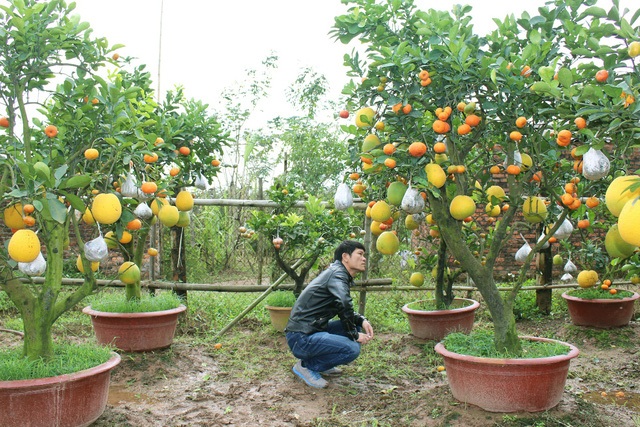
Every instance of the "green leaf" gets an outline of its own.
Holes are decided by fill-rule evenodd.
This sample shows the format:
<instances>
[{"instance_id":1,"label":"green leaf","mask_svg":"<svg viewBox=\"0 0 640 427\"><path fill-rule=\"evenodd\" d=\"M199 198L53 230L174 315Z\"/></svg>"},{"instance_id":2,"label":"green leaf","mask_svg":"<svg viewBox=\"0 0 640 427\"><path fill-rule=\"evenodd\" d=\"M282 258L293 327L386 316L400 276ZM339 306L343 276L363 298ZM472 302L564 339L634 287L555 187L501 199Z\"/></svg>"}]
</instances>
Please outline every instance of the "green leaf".
<instances>
[{"instance_id":1,"label":"green leaf","mask_svg":"<svg viewBox=\"0 0 640 427\"><path fill-rule=\"evenodd\" d=\"M64 182L60 187L61 189L74 188L82 188L87 186L91 181L91 177L87 175L75 175Z\"/></svg>"},{"instance_id":2,"label":"green leaf","mask_svg":"<svg viewBox=\"0 0 640 427\"><path fill-rule=\"evenodd\" d=\"M79 197L72 193L61 191L61 193L74 209L82 213L86 210L86 207L83 201Z\"/></svg>"},{"instance_id":3,"label":"green leaf","mask_svg":"<svg viewBox=\"0 0 640 427\"><path fill-rule=\"evenodd\" d=\"M534 44L539 45L541 42L542 37L539 31L536 29L529 34L529 40Z\"/></svg>"},{"instance_id":4,"label":"green leaf","mask_svg":"<svg viewBox=\"0 0 640 427\"><path fill-rule=\"evenodd\" d=\"M558 80L562 86L567 88L571 86L573 83L573 76L572 72L568 69L564 67L563 67L558 70Z\"/></svg>"},{"instance_id":5,"label":"green leaf","mask_svg":"<svg viewBox=\"0 0 640 427\"><path fill-rule=\"evenodd\" d=\"M67 207L61 202L58 199L55 195L51 194L47 194L47 197L44 201L44 206L43 213L45 214L45 218L49 217L54 220L61 224L65 223L67 211Z\"/></svg>"}]
</instances>

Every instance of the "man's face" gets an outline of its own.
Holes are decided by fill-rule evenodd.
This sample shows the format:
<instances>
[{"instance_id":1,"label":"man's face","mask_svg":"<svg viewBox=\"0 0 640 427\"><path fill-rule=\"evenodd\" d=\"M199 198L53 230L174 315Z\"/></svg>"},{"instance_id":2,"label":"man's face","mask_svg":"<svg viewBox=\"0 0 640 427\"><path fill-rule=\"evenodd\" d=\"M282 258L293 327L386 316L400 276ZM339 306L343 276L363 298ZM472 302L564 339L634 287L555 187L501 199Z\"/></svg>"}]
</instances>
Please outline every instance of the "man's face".
<instances>
[{"instance_id":1,"label":"man's face","mask_svg":"<svg viewBox=\"0 0 640 427\"><path fill-rule=\"evenodd\" d=\"M353 275L356 273L365 271L366 267L366 259L364 250L360 249L356 249L350 254L343 254L343 263L349 272Z\"/></svg>"}]
</instances>

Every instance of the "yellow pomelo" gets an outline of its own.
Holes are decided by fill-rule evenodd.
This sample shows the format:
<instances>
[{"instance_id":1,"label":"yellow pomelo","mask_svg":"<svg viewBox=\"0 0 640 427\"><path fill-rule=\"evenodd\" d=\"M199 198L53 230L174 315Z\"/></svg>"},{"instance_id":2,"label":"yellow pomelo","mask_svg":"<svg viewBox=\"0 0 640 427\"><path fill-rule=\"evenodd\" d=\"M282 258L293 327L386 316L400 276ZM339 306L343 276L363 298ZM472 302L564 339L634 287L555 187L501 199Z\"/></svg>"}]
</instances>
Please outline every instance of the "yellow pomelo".
<instances>
[{"instance_id":1,"label":"yellow pomelo","mask_svg":"<svg viewBox=\"0 0 640 427\"><path fill-rule=\"evenodd\" d=\"M369 206L368 205L365 211L365 213L366 217L370 218L371 216L371 207Z\"/></svg>"},{"instance_id":2,"label":"yellow pomelo","mask_svg":"<svg viewBox=\"0 0 640 427\"><path fill-rule=\"evenodd\" d=\"M623 207L625 206L626 202L636 197L640 196L640 188L634 191L625 191L629 185L640 182L640 176L634 175L630 175L628 176L623 176L615 178L608 187L605 196L605 202L608 209L614 216L618 217Z\"/></svg>"},{"instance_id":3,"label":"yellow pomelo","mask_svg":"<svg viewBox=\"0 0 640 427\"><path fill-rule=\"evenodd\" d=\"M425 165L424 169L427 176L427 180L433 185L437 188L441 188L445 184L446 180L446 174L440 165L436 163L430 163Z\"/></svg>"},{"instance_id":4,"label":"yellow pomelo","mask_svg":"<svg viewBox=\"0 0 640 427\"><path fill-rule=\"evenodd\" d=\"M543 201L539 198L535 196L529 196L524 202L522 207L523 211L523 215L526 221L530 223L539 223L545 220L548 214L547 208Z\"/></svg>"},{"instance_id":5,"label":"yellow pomelo","mask_svg":"<svg viewBox=\"0 0 640 427\"><path fill-rule=\"evenodd\" d=\"M180 211L179 214L179 218L177 224L176 222L176 226L181 227L187 227L190 223L190 216L188 211Z\"/></svg>"},{"instance_id":6,"label":"yellow pomelo","mask_svg":"<svg viewBox=\"0 0 640 427\"><path fill-rule=\"evenodd\" d=\"M396 234L390 231L383 231L378 237L376 241L376 249L382 254L387 255L391 255L397 252L399 248L400 243L398 238Z\"/></svg>"},{"instance_id":7,"label":"yellow pomelo","mask_svg":"<svg viewBox=\"0 0 640 427\"><path fill-rule=\"evenodd\" d=\"M118 240L116 237L115 233L113 231L109 231L104 235L104 239L109 249L114 249L118 248Z\"/></svg>"},{"instance_id":8,"label":"yellow pomelo","mask_svg":"<svg viewBox=\"0 0 640 427\"><path fill-rule=\"evenodd\" d=\"M607 232L605 238L605 248L607 252L611 258L627 258L633 254L637 245L630 244L623 240L619 232L619 228L618 224L614 224Z\"/></svg>"},{"instance_id":9,"label":"yellow pomelo","mask_svg":"<svg viewBox=\"0 0 640 427\"><path fill-rule=\"evenodd\" d=\"M165 205L160 209L158 214L158 218L162 224L168 227L172 227L172 226L176 225L179 219L179 211L176 206L169 205Z\"/></svg>"},{"instance_id":10,"label":"yellow pomelo","mask_svg":"<svg viewBox=\"0 0 640 427\"><path fill-rule=\"evenodd\" d=\"M177 194L175 201L175 205L179 211L189 211L193 208L194 204L194 200L192 195L189 191L183 190Z\"/></svg>"},{"instance_id":11,"label":"yellow pomelo","mask_svg":"<svg viewBox=\"0 0 640 427\"><path fill-rule=\"evenodd\" d=\"M506 196L506 194L503 188L497 185L494 185L489 187L486 191L487 199L490 203L492 201L492 197L495 197L499 201L501 202L505 200Z\"/></svg>"},{"instance_id":12,"label":"yellow pomelo","mask_svg":"<svg viewBox=\"0 0 640 427\"><path fill-rule=\"evenodd\" d=\"M78 255L76 263L77 269L82 273L84 273L84 267L82 261L82 259L80 255ZM100 264L101 263L97 261L95 262L91 262L91 270L95 273L98 269Z\"/></svg>"},{"instance_id":13,"label":"yellow pomelo","mask_svg":"<svg viewBox=\"0 0 640 427\"><path fill-rule=\"evenodd\" d=\"M375 115L375 111L370 107L366 107L359 110L355 113L355 123L358 128L362 128L369 127L373 126L373 120Z\"/></svg>"},{"instance_id":14,"label":"yellow pomelo","mask_svg":"<svg viewBox=\"0 0 640 427\"><path fill-rule=\"evenodd\" d=\"M156 198L151 202L150 207L154 215L158 215L159 209L163 206L169 205L169 202L164 198Z\"/></svg>"},{"instance_id":15,"label":"yellow pomelo","mask_svg":"<svg viewBox=\"0 0 640 427\"><path fill-rule=\"evenodd\" d=\"M372 221L370 226L370 230L373 235L378 236L381 234L382 234L383 230L380 229L380 225L381 223L377 221Z\"/></svg>"},{"instance_id":16,"label":"yellow pomelo","mask_svg":"<svg viewBox=\"0 0 640 427\"><path fill-rule=\"evenodd\" d=\"M373 149L377 147L381 144L381 142L378 136L374 134L370 134L366 136L364 140L361 148L361 152L369 152Z\"/></svg>"},{"instance_id":17,"label":"yellow pomelo","mask_svg":"<svg viewBox=\"0 0 640 427\"><path fill-rule=\"evenodd\" d=\"M428 214L425 219L426 222L431 225L435 225L436 223L436 221L434 219L432 214Z\"/></svg>"},{"instance_id":18,"label":"yellow pomelo","mask_svg":"<svg viewBox=\"0 0 640 427\"><path fill-rule=\"evenodd\" d=\"M391 205L400 206L405 193L408 187L407 185L399 181L393 181L387 189L387 199Z\"/></svg>"},{"instance_id":19,"label":"yellow pomelo","mask_svg":"<svg viewBox=\"0 0 640 427\"><path fill-rule=\"evenodd\" d=\"M436 163L437 164L441 164L447 161L448 161L448 155L444 153L437 153L439 154L435 154L434 159Z\"/></svg>"},{"instance_id":20,"label":"yellow pomelo","mask_svg":"<svg viewBox=\"0 0 640 427\"><path fill-rule=\"evenodd\" d=\"M21 203L17 203L7 207L4 211L4 222L9 228L14 229L22 229L26 228L23 218L23 208Z\"/></svg>"},{"instance_id":21,"label":"yellow pomelo","mask_svg":"<svg viewBox=\"0 0 640 427\"><path fill-rule=\"evenodd\" d=\"M133 284L139 281L141 276L139 267L134 263L130 261L125 262L119 267L118 272L119 276L119 280L127 284Z\"/></svg>"},{"instance_id":22,"label":"yellow pomelo","mask_svg":"<svg viewBox=\"0 0 640 427\"><path fill-rule=\"evenodd\" d=\"M533 162L531 156L525 153L521 153L521 166L523 171L528 171L526 170L530 169L533 164Z\"/></svg>"},{"instance_id":23,"label":"yellow pomelo","mask_svg":"<svg viewBox=\"0 0 640 427\"><path fill-rule=\"evenodd\" d=\"M595 286L598 280L598 275L596 271L592 270L584 270L579 273L577 277L577 281L578 285L582 288L589 288Z\"/></svg>"},{"instance_id":24,"label":"yellow pomelo","mask_svg":"<svg viewBox=\"0 0 640 427\"><path fill-rule=\"evenodd\" d=\"M409 230L414 230L419 228L419 223L414 220L413 215L407 215L405 219L405 227Z\"/></svg>"},{"instance_id":25,"label":"yellow pomelo","mask_svg":"<svg viewBox=\"0 0 640 427\"><path fill-rule=\"evenodd\" d=\"M496 217L500 215L501 211L501 209L499 205L495 205L487 204L485 208L485 211L489 217Z\"/></svg>"},{"instance_id":26,"label":"yellow pomelo","mask_svg":"<svg viewBox=\"0 0 640 427\"><path fill-rule=\"evenodd\" d=\"M631 58L632 58L636 57L640 55L640 42L638 41L634 41L629 44L628 49L628 53Z\"/></svg>"},{"instance_id":27,"label":"yellow pomelo","mask_svg":"<svg viewBox=\"0 0 640 427\"><path fill-rule=\"evenodd\" d=\"M28 263L34 261L40 253L41 249L41 244L37 235L32 230L24 229L20 229L15 232L9 241L7 249L10 257L14 260L18 262Z\"/></svg>"},{"instance_id":28,"label":"yellow pomelo","mask_svg":"<svg viewBox=\"0 0 640 427\"><path fill-rule=\"evenodd\" d=\"M89 208L86 208L86 209L83 215L82 214L82 219L85 223L90 225L95 224L96 221L95 220Z\"/></svg>"},{"instance_id":29,"label":"yellow pomelo","mask_svg":"<svg viewBox=\"0 0 640 427\"><path fill-rule=\"evenodd\" d=\"M114 193L101 193L96 195L93 201L91 211L94 219L101 224L112 224L119 220L122 213L122 207L119 199Z\"/></svg>"},{"instance_id":30,"label":"yellow pomelo","mask_svg":"<svg viewBox=\"0 0 640 427\"><path fill-rule=\"evenodd\" d=\"M409 282L412 286L414 286L418 287L423 285L425 279L423 273L419 272L413 272L410 277Z\"/></svg>"},{"instance_id":31,"label":"yellow pomelo","mask_svg":"<svg viewBox=\"0 0 640 427\"><path fill-rule=\"evenodd\" d=\"M374 164L362 163L362 168L363 172L371 174L374 174L379 172L382 170L383 166L382 164Z\"/></svg>"},{"instance_id":32,"label":"yellow pomelo","mask_svg":"<svg viewBox=\"0 0 640 427\"><path fill-rule=\"evenodd\" d=\"M618 220L618 228L620 236L628 245L640 246L640 197L635 197L637 198L628 201L621 210Z\"/></svg>"},{"instance_id":33,"label":"yellow pomelo","mask_svg":"<svg viewBox=\"0 0 640 427\"><path fill-rule=\"evenodd\" d=\"M375 221L382 222L387 221L391 217L392 213L391 207L383 200L379 200L381 201L376 202L371 209L371 219Z\"/></svg>"},{"instance_id":34,"label":"yellow pomelo","mask_svg":"<svg viewBox=\"0 0 640 427\"><path fill-rule=\"evenodd\" d=\"M476 205L472 198L468 196L464 195L458 195L453 198L450 204L449 209L451 215L454 219L459 220L463 220L468 217L475 213Z\"/></svg>"}]
</instances>

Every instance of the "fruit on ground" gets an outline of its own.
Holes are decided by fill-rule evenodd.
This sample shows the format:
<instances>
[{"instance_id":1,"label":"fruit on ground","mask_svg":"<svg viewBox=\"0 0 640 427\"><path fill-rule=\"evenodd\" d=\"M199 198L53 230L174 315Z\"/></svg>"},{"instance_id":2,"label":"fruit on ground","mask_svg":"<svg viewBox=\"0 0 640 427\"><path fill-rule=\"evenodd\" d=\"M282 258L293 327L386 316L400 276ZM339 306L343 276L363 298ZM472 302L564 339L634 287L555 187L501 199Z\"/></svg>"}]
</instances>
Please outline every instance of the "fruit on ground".
<instances>
[{"instance_id":1,"label":"fruit on ground","mask_svg":"<svg viewBox=\"0 0 640 427\"><path fill-rule=\"evenodd\" d=\"M18 262L29 263L35 260L41 252L41 244L37 235L32 230L24 229L20 229L15 232L9 241L7 249L9 256L14 260Z\"/></svg>"},{"instance_id":2,"label":"fruit on ground","mask_svg":"<svg viewBox=\"0 0 640 427\"><path fill-rule=\"evenodd\" d=\"M118 272L119 276L119 280L127 284L133 284L140 281L140 270L138 266L134 263L130 261L126 261L119 267Z\"/></svg>"},{"instance_id":3,"label":"fruit on ground","mask_svg":"<svg viewBox=\"0 0 640 427\"><path fill-rule=\"evenodd\" d=\"M530 223L539 223L545 220L548 214L547 208L543 201L539 198L535 196L532 196L527 198L524 202L522 207L523 211L523 215L526 221Z\"/></svg>"},{"instance_id":4,"label":"fruit on ground","mask_svg":"<svg viewBox=\"0 0 640 427\"><path fill-rule=\"evenodd\" d=\"M25 224L23 218L23 207L21 203L17 203L7 207L4 211L4 222L7 227L14 229L21 229L25 228Z\"/></svg>"},{"instance_id":5,"label":"fruit on ground","mask_svg":"<svg viewBox=\"0 0 640 427\"><path fill-rule=\"evenodd\" d=\"M113 224L120 219L122 212L122 207L119 199L114 193L99 193L94 199L91 210L94 219L101 224Z\"/></svg>"},{"instance_id":6,"label":"fruit on ground","mask_svg":"<svg viewBox=\"0 0 640 427\"><path fill-rule=\"evenodd\" d=\"M624 191L632 184L640 182L640 176L636 175L627 175L625 176L621 176L614 179L609 186L605 194L605 203L608 209L614 216L618 217L626 203L628 201L636 197L640 196L640 187L634 191Z\"/></svg>"},{"instance_id":7,"label":"fruit on ground","mask_svg":"<svg viewBox=\"0 0 640 427\"><path fill-rule=\"evenodd\" d=\"M193 208L194 204L194 200L192 195L189 191L183 190L178 193L176 197L175 204L179 211L189 211Z\"/></svg>"},{"instance_id":8,"label":"fruit on ground","mask_svg":"<svg viewBox=\"0 0 640 427\"><path fill-rule=\"evenodd\" d=\"M620 236L627 244L635 246L640 246L640 197L635 197L637 198L628 201L624 206L620 213L618 220L618 228Z\"/></svg>"},{"instance_id":9,"label":"fruit on ground","mask_svg":"<svg viewBox=\"0 0 640 427\"><path fill-rule=\"evenodd\" d=\"M414 286L418 287L423 285L425 279L423 273L419 272L413 272L410 277L409 282L412 286Z\"/></svg>"},{"instance_id":10,"label":"fruit on ground","mask_svg":"<svg viewBox=\"0 0 640 427\"><path fill-rule=\"evenodd\" d=\"M446 180L446 174L440 165L436 163L428 163L424 168L428 181L437 188L441 188L445 184Z\"/></svg>"},{"instance_id":11,"label":"fruit on ground","mask_svg":"<svg viewBox=\"0 0 640 427\"><path fill-rule=\"evenodd\" d=\"M382 254L387 255L391 255L397 252L399 248L400 243L398 238L396 234L390 231L383 231L378 237L376 243L376 249Z\"/></svg>"},{"instance_id":12,"label":"fruit on ground","mask_svg":"<svg viewBox=\"0 0 640 427\"><path fill-rule=\"evenodd\" d=\"M387 221L391 217L392 213L391 208L384 200L379 200L381 201L376 202L371 209L371 219L375 221L382 222Z\"/></svg>"},{"instance_id":13,"label":"fruit on ground","mask_svg":"<svg viewBox=\"0 0 640 427\"><path fill-rule=\"evenodd\" d=\"M375 115L375 111L370 107L366 107L359 110L355 113L355 123L358 128L362 128L369 127L373 125L373 120Z\"/></svg>"},{"instance_id":14,"label":"fruit on ground","mask_svg":"<svg viewBox=\"0 0 640 427\"><path fill-rule=\"evenodd\" d=\"M607 232L605 238L605 248L608 254L612 258L627 258L633 254L637 245L629 244L621 237L618 224L614 224ZM640 224L636 223L636 229Z\"/></svg>"},{"instance_id":15,"label":"fruit on ground","mask_svg":"<svg viewBox=\"0 0 640 427\"><path fill-rule=\"evenodd\" d=\"M475 211L476 207L475 203L471 197L464 195L458 195L453 198L450 204L449 210L452 217L458 220L463 220L468 217L472 215Z\"/></svg>"},{"instance_id":16,"label":"fruit on ground","mask_svg":"<svg viewBox=\"0 0 640 427\"><path fill-rule=\"evenodd\" d=\"M370 134L366 136L364 140L361 148L361 152L369 152L373 149L377 147L381 144L381 142L377 135L373 134Z\"/></svg>"},{"instance_id":17,"label":"fruit on ground","mask_svg":"<svg viewBox=\"0 0 640 427\"><path fill-rule=\"evenodd\" d=\"M593 270L584 270L579 273L577 277L577 281L578 285L582 288L589 288L594 287L598 280L598 273Z\"/></svg>"},{"instance_id":18,"label":"fruit on ground","mask_svg":"<svg viewBox=\"0 0 640 427\"><path fill-rule=\"evenodd\" d=\"M395 181L391 183L387 189L387 199L391 205L400 206L405 193L408 187L407 185L400 181Z\"/></svg>"},{"instance_id":19,"label":"fruit on ground","mask_svg":"<svg viewBox=\"0 0 640 427\"><path fill-rule=\"evenodd\" d=\"M158 214L158 218L162 224L168 227L171 227L176 225L179 219L179 212L178 208L172 205L165 205L160 209Z\"/></svg>"},{"instance_id":20,"label":"fruit on ground","mask_svg":"<svg viewBox=\"0 0 640 427\"><path fill-rule=\"evenodd\" d=\"M82 273L84 273L84 267L82 262L82 258L79 254L77 258L76 265L77 269ZM95 273L98 269L100 264L101 263L97 261L89 263L91 264L91 270Z\"/></svg>"}]
</instances>

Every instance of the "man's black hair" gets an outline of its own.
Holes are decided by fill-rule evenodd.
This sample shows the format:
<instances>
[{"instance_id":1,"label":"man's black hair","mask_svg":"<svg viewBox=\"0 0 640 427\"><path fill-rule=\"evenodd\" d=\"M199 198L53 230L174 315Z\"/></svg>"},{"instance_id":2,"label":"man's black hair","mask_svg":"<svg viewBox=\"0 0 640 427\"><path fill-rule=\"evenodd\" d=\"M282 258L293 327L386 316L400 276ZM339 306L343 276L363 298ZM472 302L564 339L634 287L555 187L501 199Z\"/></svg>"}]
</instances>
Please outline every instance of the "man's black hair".
<instances>
[{"instance_id":1,"label":"man's black hair","mask_svg":"<svg viewBox=\"0 0 640 427\"><path fill-rule=\"evenodd\" d=\"M334 261L342 261L342 255L345 253L350 255L357 249L361 249L366 252L365 246L361 242L349 240L345 240L336 249L334 253Z\"/></svg>"}]
</instances>

